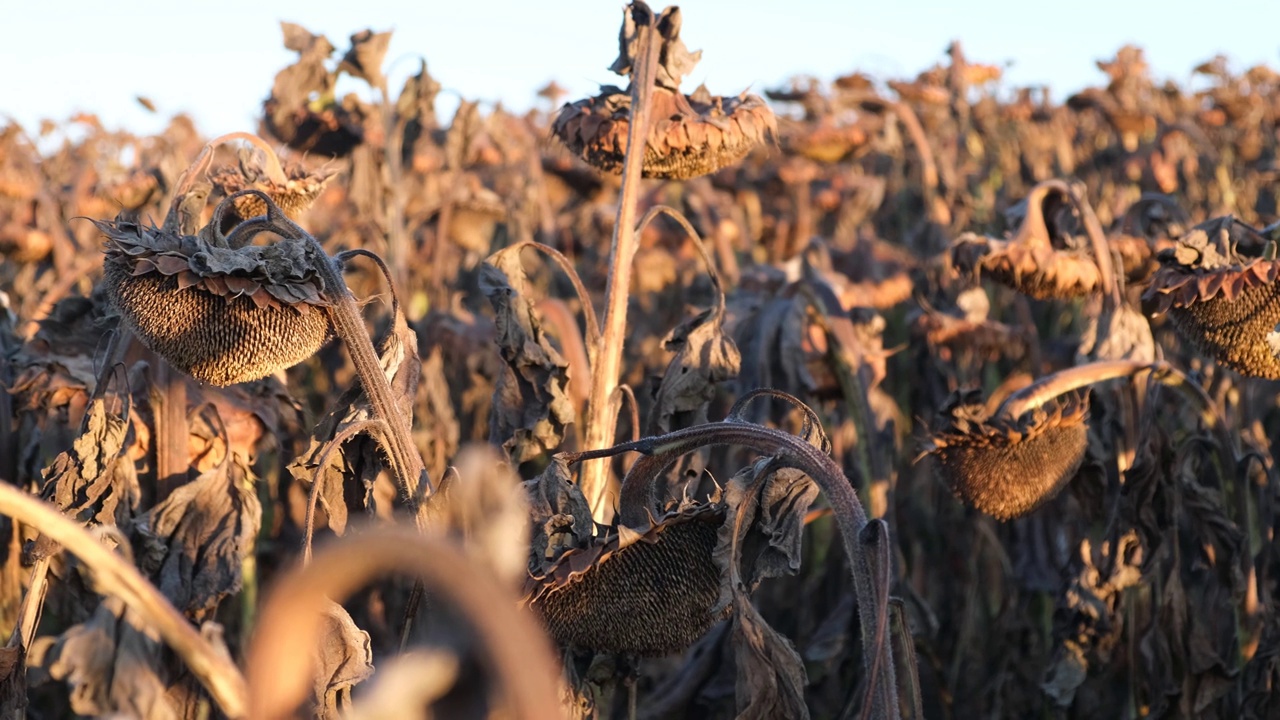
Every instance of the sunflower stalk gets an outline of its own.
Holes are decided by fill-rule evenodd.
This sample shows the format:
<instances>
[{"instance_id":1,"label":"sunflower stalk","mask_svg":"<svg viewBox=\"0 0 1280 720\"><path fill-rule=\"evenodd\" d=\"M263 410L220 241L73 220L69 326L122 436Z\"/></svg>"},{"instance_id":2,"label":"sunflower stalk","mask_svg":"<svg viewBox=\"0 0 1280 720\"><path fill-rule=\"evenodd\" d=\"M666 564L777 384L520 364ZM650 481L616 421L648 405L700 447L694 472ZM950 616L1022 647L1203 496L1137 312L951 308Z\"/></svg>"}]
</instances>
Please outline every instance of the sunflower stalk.
<instances>
[{"instance_id":1,"label":"sunflower stalk","mask_svg":"<svg viewBox=\"0 0 1280 720\"><path fill-rule=\"evenodd\" d=\"M255 194L267 204L268 215L242 222L226 239L227 244L234 246L241 237L247 241L260 232L271 231L286 238L303 239L311 246L314 257L318 258L315 269L323 284L327 311L335 333L347 346L365 394L371 406L373 419L385 425L382 444L390 459L402 498L412 510L419 529L425 529L428 522L424 500L432 492L422 459L413 442L409 423L398 407L394 395L365 325L358 303L343 279L340 259L329 258L318 241L279 211L269 197L257 190L245 190L230 196L220 208L243 194ZM389 277L391 295L396 298L396 287Z\"/></svg>"},{"instance_id":2,"label":"sunflower stalk","mask_svg":"<svg viewBox=\"0 0 1280 720\"><path fill-rule=\"evenodd\" d=\"M1203 388L1175 367L1164 361L1148 362L1129 360L1096 362L1065 369L1042 378L1006 398L993 414L1012 419L1016 419L1066 393L1098 383L1118 379L1131 379L1149 371L1151 380L1174 390L1200 409L1202 422L1211 430L1219 447L1220 473L1236 467L1236 442L1230 434L1216 405Z\"/></svg>"},{"instance_id":3,"label":"sunflower stalk","mask_svg":"<svg viewBox=\"0 0 1280 720\"><path fill-rule=\"evenodd\" d=\"M414 445L409 424L399 409L363 320L355 298L347 287L336 264L327 262L322 264L321 274L332 303L328 310L336 333L345 343L352 358L375 419L385 423L384 446L392 462L402 496L414 513L419 529L425 529L427 524L426 507L423 495L430 493L430 483L426 476L423 462ZM312 239L318 249L320 243Z\"/></svg>"},{"instance_id":4,"label":"sunflower stalk","mask_svg":"<svg viewBox=\"0 0 1280 720\"><path fill-rule=\"evenodd\" d=\"M635 22L639 51L633 70L631 85L631 112L619 200L610 248L610 270L606 288L605 311L599 344L593 354L591 391L585 424L584 446L590 448L606 447L613 444L616 422L610 411L613 392L619 383L633 260L636 250L636 216L643 159L650 123L649 100L652 94L658 63L661 38L656 29L654 15L642 2L628 7ZM611 513L608 497L617 484L610 476L608 462L584 462L579 483L597 522L608 523Z\"/></svg>"}]
</instances>

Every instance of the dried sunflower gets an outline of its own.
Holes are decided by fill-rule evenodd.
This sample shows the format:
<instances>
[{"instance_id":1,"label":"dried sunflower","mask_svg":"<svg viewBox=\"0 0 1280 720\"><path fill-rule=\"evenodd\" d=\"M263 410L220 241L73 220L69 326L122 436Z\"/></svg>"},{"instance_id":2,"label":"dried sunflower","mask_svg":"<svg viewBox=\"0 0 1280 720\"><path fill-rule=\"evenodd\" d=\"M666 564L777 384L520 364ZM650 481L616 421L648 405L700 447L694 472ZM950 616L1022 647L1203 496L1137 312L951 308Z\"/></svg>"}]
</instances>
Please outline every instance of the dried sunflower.
<instances>
[{"instance_id":1,"label":"dried sunflower","mask_svg":"<svg viewBox=\"0 0 1280 720\"><path fill-rule=\"evenodd\" d=\"M724 421L699 425L597 451L560 455L548 471L530 484L533 504L545 521L533 545L525 602L541 615L556 641L573 648L647 656L662 655L687 647L729 612L724 602L729 577L739 571L756 578L755 559L743 557L733 540L744 527L757 527L774 551L789 559L791 574L799 568L799 532L803 518L820 485L835 509L846 551L853 558L860 557L856 539L867 519L842 469L829 458L830 445L814 412L786 394L766 389L744 394ZM681 456L702 446L740 444L767 456L737 474L724 488L701 500L663 503L657 481ZM590 511L581 491L569 479L568 462L616 454L632 449L642 454L622 483L617 526L594 538L589 535ZM739 415L746 402L761 396L784 398L804 412L803 438L750 423ZM779 509L768 519L743 508L756 502ZM870 587L855 575L859 597L870 598Z\"/></svg>"},{"instance_id":2,"label":"dried sunflower","mask_svg":"<svg viewBox=\"0 0 1280 720\"><path fill-rule=\"evenodd\" d=\"M777 134L775 115L759 96L744 93L736 97L713 96L702 85L690 96L678 92L682 77L693 69L702 53L690 53L679 37L681 16L678 8L668 8L656 20L656 28L661 36L656 84L647 100L650 122L643 159L643 176L654 178L687 179L705 175L741 160L754 146ZM570 150L601 171L621 175L632 113L631 91L604 85L599 95L564 105L554 121L552 131ZM621 75L632 75L639 51L633 11L652 14L644 3L636 3L624 12L624 24L620 33L620 55L609 69Z\"/></svg>"},{"instance_id":3,"label":"dried sunflower","mask_svg":"<svg viewBox=\"0 0 1280 720\"><path fill-rule=\"evenodd\" d=\"M939 423L924 454L934 456L943 479L962 501L993 517L1007 519L1023 516L1055 496L1075 474L1082 462L1088 445L1086 419L1089 405L1085 395L1073 392L1052 400L1016 418L1000 415L983 402L978 391L955 393L939 413Z\"/></svg>"},{"instance_id":4,"label":"dried sunflower","mask_svg":"<svg viewBox=\"0 0 1280 720\"><path fill-rule=\"evenodd\" d=\"M104 251L104 286L127 326L146 345L178 369L203 382L223 386L255 380L294 365L314 354L331 336L333 301L347 293L336 266L316 241L293 222L275 201L271 191L298 214L307 209L328 176L305 175L295 182L286 179L276 154L263 140L247 133L233 133L211 140L179 180L163 226L148 226L129 220L93 221L108 240ZM263 156L243 163L239 171L209 171L216 147L235 140L249 141ZM233 192L214 208L211 221L200 227L210 188L200 177L212 177L230 191L232 183L262 185ZM281 239L268 245L250 245L254 238L270 231ZM252 166L261 163L265 179Z\"/></svg>"},{"instance_id":5,"label":"dried sunflower","mask_svg":"<svg viewBox=\"0 0 1280 720\"><path fill-rule=\"evenodd\" d=\"M1199 224L1176 242L1175 247L1162 251L1158 256L1161 265L1143 296L1144 309L1151 314L1168 314L1180 336L1225 366L1246 375L1272 379L1280 379L1280 334L1276 330L1280 317L1280 263L1275 258L1275 243L1254 229L1230 216L1224 216Z\"/></svg>"},{"instance_id":6,"label":"dried sunflower","mask_svg":"<svg viewBox=\"0 0 1280 720\"><path fill-rule=\"evenodd\" d=\"M298 220L319 196L337 170L330 168L308 169L298 164L285 169L271 148L261 139L246 133L234 133L219 140L242 139L253 144L259 152L239 155L239 165L216 168L209 173L209 181L227 197L248 189L260 190L268 197L292 220ZM243 194L235 202L236 213L244 219L266 215L266 205L257 195Z\"/></svg>"},{"instance_id":7,"label":"dried sunflower","mask_svg":"<svg viewBox=\"0 0 1280 720\"><path fill-rule=\"evenodd\" d=\"M1004 357L1015 361L1027 355L1033 339L1028 331L990 319L990 301L982 287L974 287L959 293L953 306L943 311L922 303L921 310L911 323L912 333L926 342L931 352L936 353L945 362L950 362L957 353L972 353L980 358L994 360Z\"/></svg>"},{"instance_id":8,"label":"dried sunflower","mask_svg":"<svg viewBox=\"0 0 1280 720\"><path fill-rule=\"evenodd\" d=\"M593 545L566 553L547 572L531 578L526 587L528 603L542 615L551 635L562 645L596 651L659 657L689 647L726 613L714 609L720 594L721 574L714 557L719 530L726 517L726 508L718 502L702 504L689 504L653 520L644 531L612 532Z\"/></svg>"},{"instance_id":9,"label":"dried sunflower","mask_svg":"<svg viewBox=\"0 0 1280 720\"><path fill-rule=\"evenodd\" d=\"M1121 260L1121 270L1129 283L1145 282L1160 266L1155 257L1159 252L1173 247L1176 239L1187 233L1189 222L1187 213L1171 196L1153 193L1147 193L1127 209L1119 224L1118 233L1109 239L1109 244Z\"/></svg>"},{"instance_id":10,"label":"dried sunflower","mask_svg":"<svg viewBox=\"0 0 1280 720\"><path fill-rule=\"evenodd\" d=\"M1104 279L1087 239L1070 231L1078 203L1066 184L1060 181L1046 181L1034 187L1025 201L1025 212L1016 235L1008 242L969 233L961 236L951 248L952 261L958 269L971 273L979 272L1026 295L1040 299L1081 297L1103 287Z\"/></svg>"},{"instance_id":11,"label":"dried sunflower","mask_svg":"<svg viewBox=\"0 0 1280 720\"><path fill-rule=\"evenodd\" d=\"M869 132L860 125L838 125L832 115L824 115L815 123L791 123L784 134L784 147L790 151L817 162L829 164L837 163L855 153L859 153L869 147Z\"/></svg>"},{"instance_id":12,"label":"dried sunflower","mask_svg":"<svg viewBox=\"0 0 1280 720\"><path fill-rule=\"evenodd\" d=\"M240 245L248 239L239 228L228 238L216 230L228 205L249 194L257 195L272 217L280 213L260 191L250 190L230 196L215 213L212 234L185 235L173 227L150 227L128 221L94 221L107 238L104 265L104 283L123 319L142 342L180 370L201 381L222 386L259 379L309 358L331 336L324 279L316 269L318 263L331 262L311 239L300 235L263 246Z\"/></svg>"}]
</instances>

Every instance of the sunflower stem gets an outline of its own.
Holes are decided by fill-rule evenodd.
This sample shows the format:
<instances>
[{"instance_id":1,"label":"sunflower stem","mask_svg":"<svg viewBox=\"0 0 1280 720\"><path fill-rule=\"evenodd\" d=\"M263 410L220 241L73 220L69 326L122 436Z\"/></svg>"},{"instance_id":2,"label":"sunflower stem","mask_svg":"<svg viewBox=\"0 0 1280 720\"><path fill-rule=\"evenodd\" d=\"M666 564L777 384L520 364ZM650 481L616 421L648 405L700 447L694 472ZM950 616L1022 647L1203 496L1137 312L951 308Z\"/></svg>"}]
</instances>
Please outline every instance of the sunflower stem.
<instances>
[{"instance_id":1,"label":"sunflower stem","mask_svg":"<svg viewBox=\"0 0 1280 720\"><path fill-rule=\"evenodd\" d=\"M614 389L618 385L625 334L632 264L636 249L636 214L643 161L649 129L649 99L652 93L657 67L660 37L655 28L653 16L640 17L647 10L633 5L628 8L635 18L639 52L634 66L630 90L631 112L618 206L610 252L610 268L606 291L606 305L601 336L592 367L592 385L585 424L584 443L585 448L607 447L613 443L617 420L609 413ZM579 484L597 522L608 523L611 513L607 498L617 483L610 477L608 462L602 461L583 463Z\"/></svg>"},{"instance_id":2,"label":"sunflower stem","mask_svg":"<svg viewBox=\"0 0 1280 720\"><path fill-rule=\"evenodd\" d=\"M996 411L995 415L1015 419L1065 393L1104 381L1123 378L1130 378L1143 371L1172 370L1166 363L1152 363L1130 360L1096 362L1065 369L1043 377L1009 396Z\"/></svg>"},{"instance_id":3,"label":"sunflower stem","mask_svg":"<svg viewBox=\"0 0 1280 720\"><path fill-rule=\"evenodd\" d=\"M426 510L419 488L424 488L426 494L430 494L430 482L425 476L424 464L413 443L410 425L400 411L355 299L345 283L336 263L329 259L313 238L316 249L325 260L320 263L320 271L331 305L328 309L335 332L348 348L365 394L372 408L374 419L385 423L384 447L391 460L401 495L413 512L419 529L425 529L427 523Z\"/></svg>"},{"instance_id":4,"label":"sunflower stem","mask_svg":"<svg viewBox=\"0 0 1280 720\"><path fill-rule=\"evenodd\" d=\"M1204 389L1175 367L1164 361L1146 362L1131 360L1095 362L1062 370L1042 378L1006 398L993 415L1016 419L1065 393L1108 380L1132 378L1143 372L1150 372L1152 380L1172 389L1200 408L1202 422L1212 431L1219 447L1224 470L1235 467L1237 456L1236 444L1214 402Z\"/></svg>"}]
</instances>

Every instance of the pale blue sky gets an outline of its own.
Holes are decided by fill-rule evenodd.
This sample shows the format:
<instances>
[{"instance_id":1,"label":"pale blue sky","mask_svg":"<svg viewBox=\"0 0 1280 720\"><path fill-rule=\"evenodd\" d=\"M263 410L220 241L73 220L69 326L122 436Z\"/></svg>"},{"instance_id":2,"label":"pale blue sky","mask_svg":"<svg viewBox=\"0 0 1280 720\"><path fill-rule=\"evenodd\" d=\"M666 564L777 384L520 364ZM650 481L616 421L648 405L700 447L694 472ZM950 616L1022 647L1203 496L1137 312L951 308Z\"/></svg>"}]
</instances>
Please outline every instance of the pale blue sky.
<instances>
[{"instance_id":1,"label":"pale blue sky","mask_svg":"<svg viewBox=\"0 0 1280 720\"><path fill-rule=\"evenodd\" d=\"M349 34L364 27L395 30L390 52L393 88L425 57L434 76L450 91L523 109L535 103L534 90L553 78L577 96L618 79L605 69L614 57L622 2L606 0L569 0L549 2L314 0L305 3L232 0L184 2L174 0L27 2L0 0L6 31L0 45L0 117L12 115L30 127L43 117L63 118L80 109L97 113L109 126L151 133L174 111L189 111L206 134L254 129L257 110L275 75L294 55L282 48L278 20L290 20L327 35L341 51ZM1262 62L1280 67L1280 0L1140 0L1076 0L1067 3L1002 0L869 1L865 0L691 0L683 4L685 43L705 52L687 90L703 80L718 94L775 86L795 74L813 74L825 79L860 68L880 77L912 75L939 60L952 37L961 39L972 61L1012 64L1005 76L1015 84L1050 84L1057 96L1103 80L1093 63L1128 41L1143 45L1157 77L1187 80L1192 66L1222 51L1237 70ZM139 94L153 99L161 115L150 115L133 100Z\"/></svg>"}]
</instances>

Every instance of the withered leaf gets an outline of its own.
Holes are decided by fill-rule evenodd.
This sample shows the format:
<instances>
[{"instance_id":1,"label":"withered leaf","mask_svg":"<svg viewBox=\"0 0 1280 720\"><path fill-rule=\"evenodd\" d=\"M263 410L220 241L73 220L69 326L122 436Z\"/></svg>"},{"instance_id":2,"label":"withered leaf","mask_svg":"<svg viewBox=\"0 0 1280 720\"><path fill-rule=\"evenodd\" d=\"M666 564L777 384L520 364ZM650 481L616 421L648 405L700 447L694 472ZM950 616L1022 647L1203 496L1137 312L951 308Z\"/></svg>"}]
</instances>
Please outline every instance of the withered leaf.
<instances>
[{"instance_id":1,"label":"withered leaf","mask_svg":"<svg viewBox=\"0 0 1280 720\"><path fill-rule=\"evenodd\" d=\"M280 24L285 48L300 53L305 53L318 46L328 45L328 41L321 35L315 35L299 24L283 21ZM328 51L323 53L326 55L334 49L329 44Z\"/></svg>"},{"instance_id":2,"label":"withered leaf","mask_svg":"<svg viewBox=\"0 0 1280 720\"><path fill-rule=\"evenodd\" d=\"M370 29L365 29L351 36L350 40L352 45L341 61L340 70L366 81L371 87L380 88L384 86L386 78L381 69L392 35L391 31L375 33Z\"/></svg>"},{"instance_id":3,"label":"withered leaf","mask_svg":"<svg viewBox=\"0 0 1280 720\"><path fill-rule=\"evenodd\" d=\"M579 486L574 482L566 461L562 457L554 456L543 472L523 485L529 498L532 523L532 541L530 546L529 571L541 575L564 551L584 547L592 538L593 521L589 506Z\"/></svg>"},{"instance_id":4,"label":"withered leaf","mask_svg":"<svg viewBox=\"0 0 1280 720\"><path fill-rule=\"evenodd\" d=\"M738 720L772 720L778 718L802 720L810 717L804 694L806 676L800 656L790 641L771 628L755 608L746 594L738 593L734 597L733 644L737 673L735 688L738 710Z\"/></svg>"},{"instance_id":5,"label":"withered leaf","mask_svg":"<svg viewBox=\"0 0 1280 720\"><path fill-rule=\"evenodd\" d=\"M729 511L719 530L714 557L723 577L718 606L732 605L733 613L732 641L737 669L736 693L739 719L809 718L804 692L808 678L799 653L789 640L772 629L752 604L749 593L761 578L795 573L799 568L803 519L819 488L806 474L790 468L779 468L772 457L766 457L735 475L725 487L723 500Z\"/></svg>"},{"instance_id":6,"label":"withered leaf","mask_svg":"<svg viewBox=\"0 0 1280 720\"><path fill-rule=\"evenodd\" d=\"M818 494L818 486L805 473L789 468L776 468L772 457L765 457L739 472L725 485L722 500L728 508L728 516L718 533L716 557L724 575L728 577L734 562L748 592L765 578L795 574L800 568L802 535L805 515ZM720 602L721 607L730 601L729 592L734 588L722 587Z\"/></svg>"},{"instance_id":7,"label":"withered leaf","mask_svg":"<svg viewBox=\"0 0 1280 720\"><path fill-rule=\"evenodd\" d=\"M245 460L237 454L229 453L219 465L173 491L166 499L154 507L138 525L140 544L138 564L180 611L197 618L206 617L215 610L222 598L239 591L242 585L242 563L251 550L261 525L261 507L254 484L256 479Z\"/></svg>"},{"instance_id":8,"label":"withered leaf","mask_svg":"<svg viewBox=\"0 0 1280 720\"><path fill-rule=\"evenodd\" d=\"M158 637L146 628L147 623L116 598L110 597L103 601L88 620L72 627L58 637L41 637L33 644L31 663L46 669L50 676L69 684L71 708L78 714L86 716L121 716L165 720L191 717L196 707L185 707L195 698L175 687L174 667Z\"/></svg>"},{"instance_id":9,"label":"withered leaf","mask_svg":"<svg viewBox=\"0 0 1280 720\"><path fill-rule=\"evenodd\" d=\"M741 364L741 356L733 339L725 333L723 305L700 313L678 326L664 340L664 346L675 353L662 378L648 422L648 434L661 434L676 429L708 422L707 409L715 394L717 384L737 377Z\"/></svg>"},{"instance_id":10,"label":"withered leaf","mask_svg":"<svg viewBox=\"0 0 1280 720\"><path fill-rule=\"evenodd\" d=\"M550 342L542 328L542 323L530 294L529 282L520 259L521 243L492 254L480 268L480 288L495 309L496 342L508 369L499 377L490 418L490 442L503 447L516 465L546 454L560 446L568 425L574 422L575 412L569 393L568 363Z\"/></svg>"},{"instance_id":11,"label":"withered leaf","mask_svg":"<svg viewBox=\"0 0 1280 720\"><path fill-rule=\"evenodd\" d=\"M45 471L45 483L40 496L66 513L85 522L106 525L123 525L131 518L140 498L140 490L133 461L122 455L128 432L128 422L124 419L106 411L106 399L98 398L92 401L88 410L85 432L74 441L72 449L59 455ZM54 543L41 535L32 552L33 557L43 557L54 551Z\"/></svg>"},{"instance_id":12,"label":"withered leaf","mask_svg":"<svg viewBox=\"0 0 1280 720\"><path fill-rule=\"evenodd\" d=\"M435 110L435 100L441 89L441 85L429 74L425 60L420 60L419 72L407 79L396 102L396 114L403 121L416 124L420 131L433 129L438 125Z\"/></svg>"},{"instance_id":13,"label":"withered leaf","mask_svg":"<svg viewBox=\"0 0 1280 720\"><path fill-rule=\"evenodd\" d=\"M740 395L754 388L769 387L804 396L812 392L818 385L808 367L804 346L804 333L808 323L808 304L800 296L769 298L754 312L743 317L736 326L734 332L743 351L741 374L735 384L735 393ZM767 410L766 404L757 404L748 409L748 419L760 419Z\"/></svg>"},{"instance_id":14,"label":"withered leaf","mask_svg":"<svg viewBox=\"0 0 1280 720\"><path fill-rule=\"evenodd\" d=\"M273 132L291 128L293 115L305 109L313 94L323 97L332 94L337 75L329 71L325 64L335 48L323 35L314 35L301 26L293 23L281 22L285 48L299 52L299 58L295 63L284 68L276 75L266 107Z\"/></svg>"},{"instance_id":15,"label":"withered leaf","mask_svg":"<svg viewBox=\"0 0 1280 720\"><path fill-rule=\"evenodd\" d=\"M374 670L370 635L357 627L345 608L329 600L325 609L320 641L314 649L313 693L317 703L314 715L323 720L335 719L350 708L352 688L373 674Z\"/></svg>"},{"instance_id":16,"label":"withered leaf","mask_svg":"<svg viewBox=\"0 0 1280 720\"><path fill-rule=\"evenodd\" d=\"M680 8L674 6L666 8L657 18L644 2L635 2L623 9L624 19L619 34L619 55L609 69L622 76L631 76L632 68L640 53L638 25L651 25L661 37L656 78L656 85L677 91L684 76L691 72L701 58L701 51L690 52L679 36L682 23Z\"/></svg>"}]
</instances>

